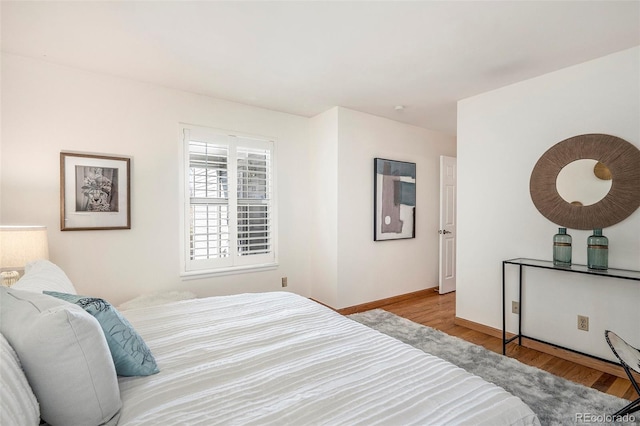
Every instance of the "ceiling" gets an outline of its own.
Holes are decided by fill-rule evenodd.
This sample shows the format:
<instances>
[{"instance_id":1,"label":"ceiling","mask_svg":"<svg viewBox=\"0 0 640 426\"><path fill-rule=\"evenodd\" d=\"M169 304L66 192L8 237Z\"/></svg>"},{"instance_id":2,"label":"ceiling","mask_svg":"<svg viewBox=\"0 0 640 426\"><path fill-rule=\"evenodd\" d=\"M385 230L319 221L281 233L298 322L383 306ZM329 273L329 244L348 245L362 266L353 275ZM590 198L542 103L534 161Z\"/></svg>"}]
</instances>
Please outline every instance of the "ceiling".
<instances>
[{"instance_id":1,"label":"ceiling","mask_svg":"<svg viewBox=\"0 0 640 426\"><path fill-rule=\"evenodd\" d=\"M451 134L456 133L456 102L461 99L625 49L640 45L640 1L364 1L230 2L200 1L11 2L1 1L2 51L88 70L105 73L284 112L311 117L336 105ZM396 105L406 106L402 111L395 110Z\"/></svg>"}]
</instances>

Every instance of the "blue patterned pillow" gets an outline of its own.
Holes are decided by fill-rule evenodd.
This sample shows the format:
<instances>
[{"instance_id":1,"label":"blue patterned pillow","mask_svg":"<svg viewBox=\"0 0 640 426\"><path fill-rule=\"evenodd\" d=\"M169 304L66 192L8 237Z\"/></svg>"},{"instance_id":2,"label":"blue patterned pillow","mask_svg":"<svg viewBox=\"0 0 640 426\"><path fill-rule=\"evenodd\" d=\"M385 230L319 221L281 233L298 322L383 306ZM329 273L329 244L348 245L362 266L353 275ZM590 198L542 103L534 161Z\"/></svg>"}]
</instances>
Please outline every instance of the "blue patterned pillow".
<instances>
[{"instance_id":1,"label":"blue patterned pillow","mask_svg":"<svg viewBox=\"0 0 640 426\"><path fill-rule=\"evenodd\" d=\"M139 334L135 331L131 324L116 309L103 299L49 291L44 291L43 293L78 305L97 319L105 335L115 366L117 374L121 376L145 376L154 374L159 371L155 360L150 350Z\"/></svg>"}]
</instances>

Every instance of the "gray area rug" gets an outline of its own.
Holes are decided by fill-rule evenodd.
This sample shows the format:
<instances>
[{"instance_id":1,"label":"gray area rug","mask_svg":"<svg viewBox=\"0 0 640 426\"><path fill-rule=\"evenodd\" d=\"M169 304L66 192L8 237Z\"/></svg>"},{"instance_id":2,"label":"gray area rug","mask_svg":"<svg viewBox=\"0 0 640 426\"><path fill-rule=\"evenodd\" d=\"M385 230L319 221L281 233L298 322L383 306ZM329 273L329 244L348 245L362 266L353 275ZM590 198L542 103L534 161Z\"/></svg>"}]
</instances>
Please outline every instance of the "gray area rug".
<instances>
[{"instance_id":1,"label":"gray area rug","mask_svg":"<svg viewBox=\"0 0 640 426\"><path fill-rule=\"evenodd\" d=\"M610 415L630 402L564 379L547 372L493 352L474 344L432 328L418 324L380 309L349 315L354 320L415 347L446 360L480 377L501 387L522 400L538 415L542 425L599 424L640 424L640 411L628 416L631 422L613 422ZM609 414L609 418L602 417Z\"/></svg>"}]
</instances>

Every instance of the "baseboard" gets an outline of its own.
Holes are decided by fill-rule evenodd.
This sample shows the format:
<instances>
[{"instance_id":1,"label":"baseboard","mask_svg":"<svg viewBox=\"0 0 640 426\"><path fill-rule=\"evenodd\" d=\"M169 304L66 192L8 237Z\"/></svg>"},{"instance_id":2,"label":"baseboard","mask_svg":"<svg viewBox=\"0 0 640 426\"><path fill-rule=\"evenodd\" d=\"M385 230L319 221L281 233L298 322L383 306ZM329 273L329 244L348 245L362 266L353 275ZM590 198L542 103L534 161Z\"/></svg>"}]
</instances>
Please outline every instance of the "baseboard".
<instances>
[{"instance_id":1,"label":"baseboard","mask_svg":"<svg viewBox=\"0 0 640 426\"><path fill-rule=\"evenodd\" d=\"M484 333L493 337L502 338L502 330L497 329L489 326L471 321L466 319L460 318L456 316L454 319L454 324L468 328L477 331ZM515 335L512 333L507 333L507 338L511 338Z\"/></svg>"},{"instance_id":2,"label":"baseboard","mask_svg":"<svg viewBox=\"0 0 640 426\"><path fill-rule=\"evenodd\" d=\"M388 298L370 302L346 308L338 309L336 311L344 315L349 315L373 309L377 309L387 305L418 297L423 297L429 295L433 295L438 288L436 287L426 289L417 291Z\"/></svg>"},{"instance_id":3,"label":"baseboard","mask_svg":"<svg viewBox=\"0 0 640 426\"><path fill-rule=\"evenodd\" d=\"M572 352L564 349L558 348L552 345L525 338L522 338L522 346L555 356L575 363L626 379L629 379L623 368L617 365ZM494 337L502 339L502 330L498 329L461 318L455 316L454 324L487 334ZM513 337L514 333L507 333L507 338ZM640 381L640 375L634 373L635 378ZM510 344L518 344L516 342Z\"/></svg>"},{"instance_id":4,"label":"baseboard","mask_svg":"<svg viewBox=\"0 0 640 426\"><path fill-rule=\"evenodd\" d=\"M328 305L313 298L308 298L311 300L323 306L333 310L336 311L337 311L336 309Z\"/></svg>"}]
</instances>

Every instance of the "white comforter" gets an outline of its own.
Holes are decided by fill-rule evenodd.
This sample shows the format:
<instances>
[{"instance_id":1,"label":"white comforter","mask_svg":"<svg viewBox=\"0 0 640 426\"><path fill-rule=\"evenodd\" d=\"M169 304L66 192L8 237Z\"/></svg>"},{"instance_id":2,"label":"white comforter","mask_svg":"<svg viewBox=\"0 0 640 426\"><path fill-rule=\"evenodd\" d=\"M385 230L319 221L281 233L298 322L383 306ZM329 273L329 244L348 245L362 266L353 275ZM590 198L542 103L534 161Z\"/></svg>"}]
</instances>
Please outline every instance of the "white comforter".
<instances>
[{"instance_id":1,"label":"white comforter","mask_svg":"<svg viewBox=\"0 0 640 426\"><path fill-rule=\"evenodd\" d=\"M451 364L346 318L314 302L294 294L274 293L240 295L191 300L123 312L151 348L161 372L147 378L119 378L123 405L119 425L246 425L354 425L358 424L405 425L530 425L539 423L534 413L522 401L498 387Z\"/></svg>"}]
</instances>

